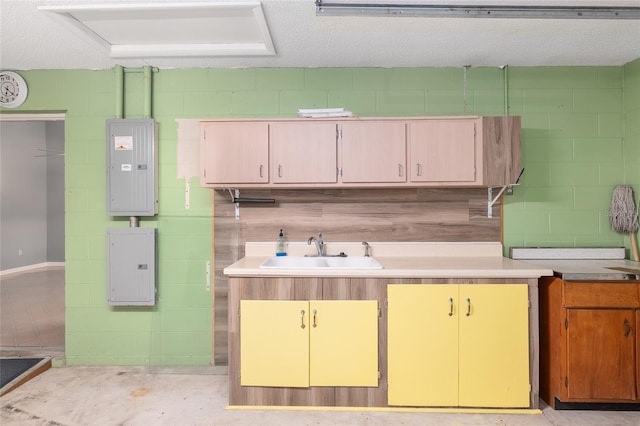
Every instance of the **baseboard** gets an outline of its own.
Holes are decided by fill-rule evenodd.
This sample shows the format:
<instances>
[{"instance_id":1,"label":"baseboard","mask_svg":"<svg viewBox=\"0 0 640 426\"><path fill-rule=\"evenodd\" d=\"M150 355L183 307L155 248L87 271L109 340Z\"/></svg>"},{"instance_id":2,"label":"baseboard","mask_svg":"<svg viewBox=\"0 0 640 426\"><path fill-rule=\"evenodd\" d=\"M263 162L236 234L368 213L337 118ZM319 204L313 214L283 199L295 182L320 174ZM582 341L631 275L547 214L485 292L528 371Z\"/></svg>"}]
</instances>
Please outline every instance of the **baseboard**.
<instances>
[{"instance_id":1,"label":"baseboard","mask_svg":"<svg viewBox=\"0 0 640 426\"><path fill-rule=\"evenodd\" d=\"M0 271L0 277L8 275L13 274L32 271L45 268L64 268L66 262L45 262L37 264L28 265L16 268L9 269Z\"/></svg>"}]
</instances>

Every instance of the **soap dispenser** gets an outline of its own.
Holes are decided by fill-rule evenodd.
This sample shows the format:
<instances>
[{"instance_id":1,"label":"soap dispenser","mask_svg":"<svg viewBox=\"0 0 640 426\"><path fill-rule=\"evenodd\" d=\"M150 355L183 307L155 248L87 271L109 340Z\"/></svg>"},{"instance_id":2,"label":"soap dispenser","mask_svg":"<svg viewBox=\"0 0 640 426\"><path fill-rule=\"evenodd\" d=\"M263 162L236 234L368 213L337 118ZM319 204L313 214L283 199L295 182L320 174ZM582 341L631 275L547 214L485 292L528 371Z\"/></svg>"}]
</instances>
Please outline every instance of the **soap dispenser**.
<instances>
[{"instance_id":1,"label":"soap dispenser","mask_svg":"<svg viewBox=\"0 0 640 426\"><path fill-rule=\"evenodd\" d=\"M287 255L285 247L285 243L284 238L283 229L280 229L280 231L278 241L278 245L276 253L276 256L285 256Z\"/></svg>"}]
</instances>

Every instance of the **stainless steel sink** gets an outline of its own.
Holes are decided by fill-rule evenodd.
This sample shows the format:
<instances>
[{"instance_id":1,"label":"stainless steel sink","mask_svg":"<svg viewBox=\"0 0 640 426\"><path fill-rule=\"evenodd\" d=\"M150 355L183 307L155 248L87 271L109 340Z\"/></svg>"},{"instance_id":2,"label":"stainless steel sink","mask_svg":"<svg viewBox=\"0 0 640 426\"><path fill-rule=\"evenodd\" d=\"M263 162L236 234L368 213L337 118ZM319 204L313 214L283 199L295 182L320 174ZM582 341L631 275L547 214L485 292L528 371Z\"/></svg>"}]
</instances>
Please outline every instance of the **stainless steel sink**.
<instances>
[{"instance_id":1,"label":"stainless steel sink","mask_svg":"<svg viewBox=\"0 0 640 426\"><path fill-rule=\"evenodd\" d=\"M358 256L340 257L315 257L293 256L273 256L265 261L259 268L299 269L383 269L383 267L378 261L371 257Z\"/></svg>"}]
</instances>

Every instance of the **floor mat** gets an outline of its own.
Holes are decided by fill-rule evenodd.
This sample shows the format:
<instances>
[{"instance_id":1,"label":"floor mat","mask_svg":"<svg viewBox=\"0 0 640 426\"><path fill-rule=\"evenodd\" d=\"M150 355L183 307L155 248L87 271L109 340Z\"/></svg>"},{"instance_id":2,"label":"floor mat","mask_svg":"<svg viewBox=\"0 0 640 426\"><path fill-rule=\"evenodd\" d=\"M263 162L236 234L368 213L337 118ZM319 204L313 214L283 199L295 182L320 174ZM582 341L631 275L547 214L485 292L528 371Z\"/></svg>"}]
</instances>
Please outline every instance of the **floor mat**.
<instances>
[{"instance_id":1,"label":"floor mat","mask_svg":"<svg viewBox=\"0 0 640 426\"><path fill-rule=\"evenodd\" d=\"M0 358L0 388L5 386L37 364L46 358Z\"/></svg>"}]
</instances>

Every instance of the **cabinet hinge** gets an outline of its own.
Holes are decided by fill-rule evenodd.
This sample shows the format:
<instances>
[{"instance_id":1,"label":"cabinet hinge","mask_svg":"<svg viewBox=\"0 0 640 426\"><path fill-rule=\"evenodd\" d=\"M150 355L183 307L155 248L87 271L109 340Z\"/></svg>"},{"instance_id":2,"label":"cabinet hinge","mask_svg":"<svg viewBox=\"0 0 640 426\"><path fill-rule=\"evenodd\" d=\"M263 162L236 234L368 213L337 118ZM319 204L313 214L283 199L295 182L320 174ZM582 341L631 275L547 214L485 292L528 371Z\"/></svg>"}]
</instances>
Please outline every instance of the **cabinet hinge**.
<instances>
[{"instance_id":1,"label":"cabinet hinge","mask_svg":"<svg viewBox=\"0 0 640 426\"><path fill-rule=\"evenodd\" d=\"M568 319L565 319L564 325L565 329L568 329Z\"/></svg>"},{"instance_id":2,"label":"cabinet hinge","mask_svg":"<svg viewBox=\"0 0 640 426\"><path fill-rule=\"evenodd\" d=\"M567 389L568 385L568 375L567 377L566 375L564 384Z\"/></svg>"},{"instance_id":3,"label":"cabinet hinge","mask_svg":"<svg viewBox=\"0 0 640 426\"><path fill-rule=\"evenodd\" d=\"M382 378L381 371L378 371L378 380L382 380L380 379Z\"/></svg>"},{"instance_id":4,"label":"cabinet hinge","mask_svg":"<svg viewBox=\"0 0 640 426\"><path fill-rule=\"evenodd\" d=\"M379 306L378 308L378 317L381 318L382 318L382 310Z\"/></svg>"},{"instance_id":5,"label":"cabinet hinge","mask_svg":"<svg viewBox=\"0 0 640 426\"><path fill-rule=\"evenodd\" d=\"M241 310L239 306L238 308L238 318L242 317L241 316Z\"/></svg>"}]
</instances>

